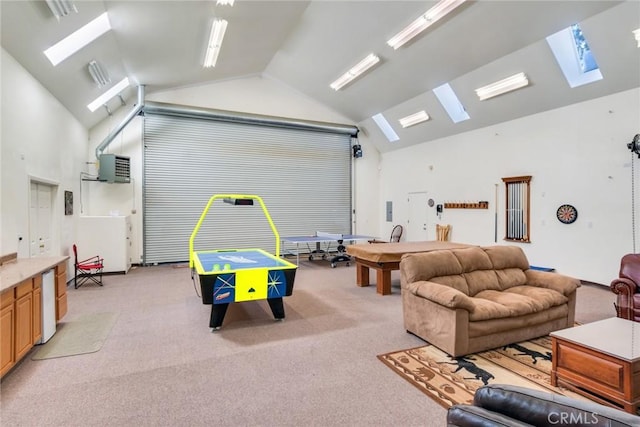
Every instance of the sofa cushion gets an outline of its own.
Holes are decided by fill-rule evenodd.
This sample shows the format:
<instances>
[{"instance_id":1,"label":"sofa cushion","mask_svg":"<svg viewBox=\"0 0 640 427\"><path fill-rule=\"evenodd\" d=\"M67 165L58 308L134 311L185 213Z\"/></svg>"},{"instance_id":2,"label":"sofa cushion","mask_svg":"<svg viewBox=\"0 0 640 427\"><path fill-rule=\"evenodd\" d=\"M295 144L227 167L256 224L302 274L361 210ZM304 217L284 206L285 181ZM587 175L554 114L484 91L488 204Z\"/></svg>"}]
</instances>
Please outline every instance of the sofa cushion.
<instances>
[{"instance_id":1,"label":"sofa cushion","mask_svg":"<svg viewBox=\"0 0 640 427\"><path fill-rule=\"evenodd\" d=\"M402 279L404 283L410 283L418 281L428 281L435 277L441 277L458 275L462 274L462 267L453 253L449 250L441 250L437 251L420 253L412 253L403 255L401 262L401 269ZM458 289L466 293L467 289Z\"/></svg>"},{"instance_id":2,"label":"sofa cushion","mask_svg":"<svg viewBox=\"0 0 640 427\"><path fill-rule=\"evenodd\" d=\"M471 248L457 249L452 251L460 264L468 287L468 293L471 297L484 290L491 289L497 290L501 289L491 261L487 254L482 248L476 247L469 247Z\"/></svg>"},{"instance_id":3,"label":"sofa cushion","mask_svg":"<svg viewBox=\"0 0 640 427\"><path fill-rule=\"evenodd\" d=\"M505 293L517 294L529 298L534 301L539 308L536 311L544 310L548 308L565 304L568 302L568 298L562 294L552 289L536 287L532 286L524 285L511 288L505 291Z\"/></svg>"},{"instance_id":4,"label":"sofa cushion","mask_svg":"<svg viewBox=\"0 0 640 427\"><path fill-rule=\"evenodd\" d=\"M495 271L499 285L502 290L505 290L515 286L519 286L523 285L527 283L527 279L526 275L522 269L516 268L506 268L504 269Z\"/></svg>"},{"instance_id":5,"label":"sofa cushion","mask_svg":"<svg viewBox=\"0 0 640 427\"><path fill-rule=\"evenodd\" d=\"M562 305L567 303L567 298L563 295L551 289L539 288L528 286L516 286L505 291L495 290L489 290L481 291L473 297L474 307L469 316L470 321L480 321L500 318L515 317L543 311L551 307Z\"/></svg>"},{"instance_id":6,"label":"sofa cushion","mask_svg":"<svg viewBox=\"0 0 640 427\"><path fill-rule=\"evenodd\" d=\"M517 268L524 271L530 268L529 263L524 252L520 247L516 246L499 245L497 246L484 247L480 249L483 249L491 260L492 265L494 270L503 270L509 268Z\"/></svg>"}]
</instances>

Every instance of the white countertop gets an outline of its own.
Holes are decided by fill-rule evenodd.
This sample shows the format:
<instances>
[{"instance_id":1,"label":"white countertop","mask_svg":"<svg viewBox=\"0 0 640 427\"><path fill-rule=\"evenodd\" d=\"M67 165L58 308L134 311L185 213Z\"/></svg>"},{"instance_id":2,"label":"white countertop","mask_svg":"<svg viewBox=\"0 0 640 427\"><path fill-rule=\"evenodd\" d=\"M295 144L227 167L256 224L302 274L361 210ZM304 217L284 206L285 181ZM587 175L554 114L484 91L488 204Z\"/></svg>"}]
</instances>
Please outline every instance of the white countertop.
<instances>
[{"instance_id":1,"label":"white countertop","mask_svg":"<svg viewBox=\"0 0 640 427\"><path fill-rule=\"evenodd\" d=\"M60 263L65 261L70 257L66 256L50 256L52 257L19 258L15 261L4 264L0 267L0 292L14 287L23 281L33 277L54 267Z\"/></svg>"},{"instance_id":2,"label":"white countertop","mask_svg":"<svg viewBox=\"0 0 640 427\"><path fill-rule=\"evenodd\" d=\"M580 345L594 349L617 358L632 362L640 358L640 322L636 322L624 319L614 317L611 318L553 332L549 335Z\"/></svg>"}]
</instances>

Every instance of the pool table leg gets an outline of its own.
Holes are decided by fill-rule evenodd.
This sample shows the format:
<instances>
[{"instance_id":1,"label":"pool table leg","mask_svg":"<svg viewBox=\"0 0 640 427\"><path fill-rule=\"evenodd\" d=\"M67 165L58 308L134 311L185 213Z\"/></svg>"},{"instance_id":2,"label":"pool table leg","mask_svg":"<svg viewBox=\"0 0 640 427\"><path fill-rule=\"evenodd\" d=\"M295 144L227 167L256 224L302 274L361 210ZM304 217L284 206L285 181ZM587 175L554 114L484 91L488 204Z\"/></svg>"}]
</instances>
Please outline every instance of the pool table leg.
<instances>
[{"instance_id":1,"label":"pool table leg","mask_svg":"<svg viewBox=\"0 0 640 427\"><path fill-rule=\"evenodd\" d=\"M268 302L275 319L276 319L280 320L285 318L285 313L283 304L283 300L280 296L280 298L271 298L267 299Z\"/></svg>"},{"instance_id":2,"label":"pool table leg","mask_svg":"<svg viewBox=\"0 0 640 427\"><path fill-rule=\"evenodd\" d=\"M356 260L356 282L357 286L362 287L369 286L370 282L369 281L369 267Z\"/></svg>"},{"instance_id":3,"label":"pool table leg","mask_svg":"<svg viewBox=\"0 0 640 427\"><path fill-rule=\"evenodd\" d=\"M223 304L212 304L212 307L210 319L210 327L216 330L220 328L222 324L229 304L225 303Z\"/></svg>"},{"instance_id":4,"label":"pool table leg","mask_svg":"<svg viewBox=\"0 0 640 427\"><path fill-rule=\"evenodd\" d=\"M387 295L391 294L391 270L381 268L377 270L377 293L383 295Z\"/></svg>"}]
</instances>

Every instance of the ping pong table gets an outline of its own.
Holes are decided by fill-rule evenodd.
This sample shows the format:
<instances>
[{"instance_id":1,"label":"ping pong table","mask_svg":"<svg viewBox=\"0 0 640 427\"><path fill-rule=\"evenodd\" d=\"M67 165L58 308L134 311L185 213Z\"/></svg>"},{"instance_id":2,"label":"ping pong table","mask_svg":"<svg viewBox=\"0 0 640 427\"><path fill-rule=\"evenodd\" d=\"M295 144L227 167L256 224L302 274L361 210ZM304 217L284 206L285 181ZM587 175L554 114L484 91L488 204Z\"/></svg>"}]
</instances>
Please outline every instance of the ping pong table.
<instances>
[{"instance_id":1,"label":"ping pong table","mask_svg":"<svg viewBox=\"0 0 640 427\"><path fill-rule=\"evenodd\" d=\"M282 237L282 252L287 254L296 256L296 265L300 265L300 253L308 254L308 259L311 261L318 257L324 260L330 257L331 267L335 268L338 262L345 262L348 267L351 259L346 252L345 242L354 243L358 241L374 239L370 236L351 234L338 234L318 231L313 236L296 236ZM332 250L332 244L336 245Z\"/></svg>"}]
</instances>

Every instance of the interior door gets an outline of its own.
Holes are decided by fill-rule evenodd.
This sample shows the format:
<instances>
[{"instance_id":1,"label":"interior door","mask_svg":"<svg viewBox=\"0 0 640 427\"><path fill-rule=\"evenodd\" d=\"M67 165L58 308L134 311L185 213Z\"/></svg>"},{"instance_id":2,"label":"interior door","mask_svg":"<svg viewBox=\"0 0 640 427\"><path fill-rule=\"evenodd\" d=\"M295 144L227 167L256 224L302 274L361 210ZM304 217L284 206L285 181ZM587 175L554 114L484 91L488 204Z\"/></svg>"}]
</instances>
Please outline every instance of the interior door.
<instances>
[{"instance_id":1,"label":"interior door","mask_svg":"<svg viewBox=\"0 0 640 427\"><path fill-rule=\"evenodd\" d=\"M30 257L51 256L52 217L52 202L53 186L35 182L31 182L30 191L30 216L29 220L30 224L29 232L30 242Z\"/></svg>"},{"instance_id":2,"label":"interior door","mask_svg":"<svg viewBox=\"0 0 640 427\"><path fill-rule=\"evenodd\" d=\"M428 212L429 208L427 203L428 199L427 192L408 193L408 212L409 212L407 228L407 241L424 241L429 240L428 225ZM433 235L430 240L434 240Z\"/></svg>"}]
</instances>

